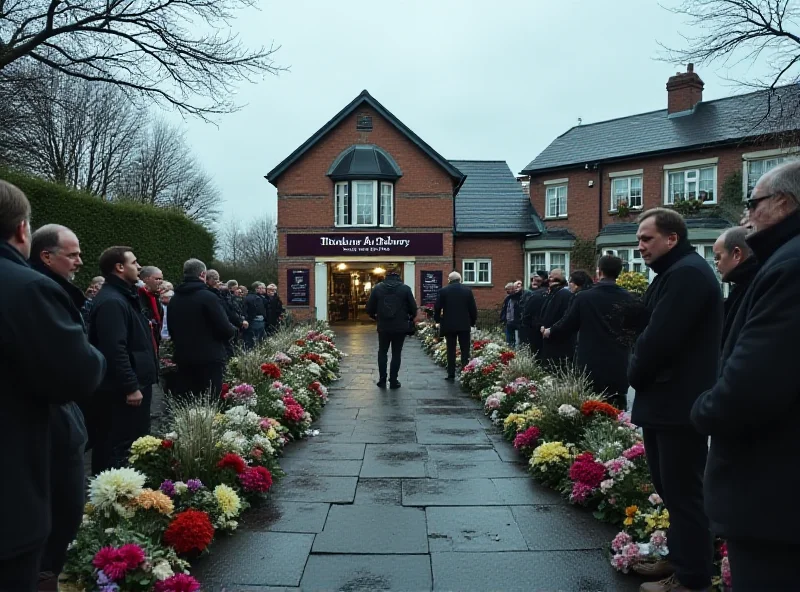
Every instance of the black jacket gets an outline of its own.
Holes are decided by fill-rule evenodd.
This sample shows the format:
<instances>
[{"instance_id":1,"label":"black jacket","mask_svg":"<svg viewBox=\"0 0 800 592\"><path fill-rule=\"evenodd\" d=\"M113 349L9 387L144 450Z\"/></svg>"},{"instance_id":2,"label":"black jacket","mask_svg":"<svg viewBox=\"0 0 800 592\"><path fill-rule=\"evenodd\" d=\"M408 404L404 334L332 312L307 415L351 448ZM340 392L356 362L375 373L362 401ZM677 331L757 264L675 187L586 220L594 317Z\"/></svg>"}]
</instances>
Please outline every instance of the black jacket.
<instances>
[{"instance_id":1,"label":"black jacket","mask_svg":"<svg viewBox=\"0 0 800 592\"><path fill-rule=\"evenodd\" d=\"M535 354L541 351L543 343L542 336L540 332L540 328L542 324L541 314L547 298L548 291L546 287L542 287L530 291L525 299L523 304L521 301L522 313L521 320L522 326L527 327L530 331L530 345L531 351Z\"/></svg>"},{"instance_id":2,"label":"black jacket","mask_svg":"<svg viewBox=\"0 0 800 592\"><path fill-rule=\"evenodd\" d=\"M785 493L800 490L800 472L796 469L800 444L798 440L797 419L800 412L800 384L797 377L797 338L800 333L800 312L797 307L800 296L800 215L796 214L749 238L748 243L762 265L743 298L722 353L721 373L713 386L699 397L692 408L691 420L700 432L711 436L711 445L705 473L705 508L714 532L726 537L741 537L767 541L800 543L800 516L795 512L782 512L779 517L769 519L763 515L765 508L778 507L785 499Z\"/></svg>"},{"instance_id":3,"label":"black jacket","mask_svg":"<svg viewBox=\"0 0 800 592\"><path fill-rule=\"evenodd\" d=\"M31 269L20 253L5 241L0 241L0 274L4 284L0 294L0 373L4 377L0 384L0 450L0 471L4 486L0 488L0 559L7 559L34 549L43 545L50 531L51 405L59 405L90 396L102 379L105 368L104 358L86 339L79 311L64 290L51 279Z\"/></svg>"},{"instance_id":4,"label":"black jacket","mask_svg":"<svg viewBox=\"0 0 800 592\"><path fill-rule=\"evenodd\" d=\"M230 294L228 290L223 291L209 286L208 289L218 298L227 318L231 325L238 329L242 327L243 320L237 311L234 305Z\"/></svg>"},{"instance_id":5,"label":"black jacket","mask_svg":"<svg viewBox=\"0 0 800 592\"><path fill-rule=\"evenodd\" d=\"M501 320L509 329L518 329L521 324L522 308L521 310L520 301L523 292L516 292L506 296L501 313ZM509 310L513 310L513 320L508 320Z\"/></svg>"},{"instance_id":6,"label":"black jacket","mask_svg":"<svg viewBox=\"0 0 800 592\"><path fill-rule=\"evenodd\" d=\"M157 346L161 341L161 332L163 325L163 308L158 294L154 295L155 299L155 304L158 314L154 311L147 288L138 288L137 293L142 313L151 328L151 332Z\"/></svg>"},{"instance_id":7,"label":"black jacket","mask_svg":"<svg viewBox=\"0 0 800 592\"><path fill-rule=\"evenodd\" d=\"M267 326L272 327L277 327L284 312L283 304L279 296L276 294L273 296L266 298Z\"/></svg>"},{"instance_id":8,"label":"black jacket","mask_svg":"<svg viewBox=\"0 0 800 592\"><path fill-rule=\"evenodd\" d=\"M249 293L244 300L244 310L246 319L251 325L255 319L260 316L265 323L267 322L266 300L261 296L255 293Z\"/></svg>"},{"instance_id":9,"label":"black jacket","mask_svg":"<svg viewBox=\"0 0 800 592\"><path fill-rule=\"evenodd\" d=\"M417 315L417 305L410 287L403 283L398 274L391 273L372 290L366 306L366 312L372 318L377 320L377 328L378 332L395 333L409 333L411 320ZM393 314L388 313L393 310Z\"/></svg>"},{"instance_id":10,"label":"black jacket","mask_svg":"<svg viewBox=\"0 0 800 592\"><path fill-rule=\"evenodd\" d=\"M683 241L650 266L658 274L645 293L644 304L649 314L646 327L636 341L628 373L630 385L637 391L632 411L632 422L643 427L688 426L691 407L698 396L713 385L717 375L723 316L723 304L720 286L712 269L687 241Z\"/></svg>"},{"instance_id":11,"label":"black jacket","mask_svg":"<svg viewBox=\"0 0 800 592\"><path fill-rule=\"evenodd\" d=\"M434 321L440 324L440 334L444 335L470 331L477 321L477 307L474 295L471 289L459 282L453 282L439 291L434 308Z\"/></svg>"},{"instance_id":12,"label":"black jacket","mask_svg":"<svg viewBox=\"0 0 800 592\"><path fill-rule=\"evenodd\" d=\"M177 287L168 307L167 319L169 332L174 346L174 360L177 365L197 365L211 363L225 363L227 359L226 344L235 334L236 330L229 320L219 298L198 278L184 278L184 283Z\"/></svg>"},{"instance_id":13,"label":"black jacket","mask_svg":"<svg viewBox=\"0 0 800 592\"><path fill-rule=\"evenodd\" d=\"M576 360L576 365L579 370L586 369L598 392L608 389L610 394L627 392L628 385L627 372L630 349L624 339L622 327L624 308L634 302L633 296L611 280L602 280L591 289L576 293L565 316L552 327L549 340L559 341L573 336L578 333Z\"/></svg>"},{"instance_id":14,"label":"black jacket","mask_svg":"<svg viewBox=\"0 0 800 592\"><path fill-rule=\"evenodd\" d=\"M108 363L107 373L95 397L95 402L101 406L116 401L124 401L127 395L146 387L150 386L158 381L158 363L149 322L142 314L138 295L135 288L127 284L124 280L112 275L107 277L104 286L95 298L90 314L89 341L102 352Z\"/></svg>"},{"instance_id":15,"label":"black jacket","mask_svg":"<svg viewBox=\"0 0 800 592\"><path fill-rule=\"evenodd\" d=\"M723 347L730 333L733 322L742 300L750 284L756 275L760 268L760 264L758 260L755 256L750 256L727 274L723 279L731 284L729 294L724 304L724 323L721 343Z\"/></svg>"},{"instance_id":16,"label":"black jacket","mask_svg":"<svg viewBox=\"0 0 800 592\"><path fill-rule=\"evenodd\" d=\"M547 328L551 328L564 317L572 301L573 296L568 287L565 286L556 290L546 297L541 313L541 325ZM575 346L575 334L556 340L546 339L542 341L541 357L542 361L561 364L573 361Z\"/></svg>"}]
</instances>

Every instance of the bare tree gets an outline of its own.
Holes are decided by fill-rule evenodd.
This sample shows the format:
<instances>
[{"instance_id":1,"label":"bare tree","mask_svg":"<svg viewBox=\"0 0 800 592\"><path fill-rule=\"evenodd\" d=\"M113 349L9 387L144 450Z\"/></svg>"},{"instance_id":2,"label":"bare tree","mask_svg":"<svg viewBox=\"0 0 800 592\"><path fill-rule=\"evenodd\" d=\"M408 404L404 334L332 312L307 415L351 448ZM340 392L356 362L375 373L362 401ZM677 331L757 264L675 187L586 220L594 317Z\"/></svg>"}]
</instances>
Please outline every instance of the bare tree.
<instances>
[{"instance_id":1,"label":"bare tree","mask_svg":"<svg viewBox=\"0 0 800 592\"><path fill-rule=\"evenodd\" d=\"M744 63L758 63L766 68L767 75L753 80L734 80L744 87L754 90L765 90L764 101L753 105L752 112L742 115L742 124L751 126L759 135L786 131L797 127L797 118L800 113L800 93L786 85L797 83L800 78L800 0L684 0L679 5L667 9L676 14L686 17L692 34L683 36L687 45L682 48L665 48L664 60L674 63L705 63L718 62L729 68Z\"/></svg>"},{"instance_id":2,"label":"bare tree","mask_svg":"<svg viewBox=\"0 0 800 592\"><path fill-rule=\"evenodd\" d=\"M133 98L147 97L162 104L173 106L183 112L204 117L237 109L230 99L236 83L253 80L255 75L276 74L284 69L273 62L276 46L249 49L243 46L237 35L228 32L236 11L254 6L257 0L0 0L0 71L21 61L34 61L72 77L117 86Z\"/></svg>"},{"instance_id":3,"label":"bare tree","mask_svg":"<svg viewBox=\"0 0 800 592\"><path fill-rule=\"evenodd\" d=\"M257 280L267 282L278 282L278 249L276 225L274 218L268 214L249 222L244 228L238 220L224 223L219 233L220 267L221 272L234 275L237 280L247 284Z\"/></svg>"},{"instance_id":4,"label":"bare tree","mask_svg":"<svg viewBox=\"0 0 800 592\"><path fill-rule=\"evenodd\" d=\"M243 251L244 245L244 232L240 220L236 219L232 219L221 226L218 232L218 236L219 258L230 266L232 272L235 275L244 263Z\"/></svg>"}]
</instances>

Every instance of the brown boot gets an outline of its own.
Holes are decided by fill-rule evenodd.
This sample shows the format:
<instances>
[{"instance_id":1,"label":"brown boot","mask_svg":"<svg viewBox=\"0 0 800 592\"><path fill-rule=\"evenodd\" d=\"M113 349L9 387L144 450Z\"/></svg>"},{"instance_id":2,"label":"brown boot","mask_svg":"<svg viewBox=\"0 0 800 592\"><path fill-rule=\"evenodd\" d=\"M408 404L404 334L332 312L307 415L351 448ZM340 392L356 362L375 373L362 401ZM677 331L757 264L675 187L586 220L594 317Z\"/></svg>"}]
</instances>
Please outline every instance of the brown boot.
<instances>
[{"instance_id":1,"label":"brown boot","mask_svg":"<svg viewBox=\"0 0 800 592\"><path fill-rule=\"evenodd\" d=\"M655 582L649 582L643 583L640 587L640 592L706 592L704 591L694 591L682 585L673 574L671 577Z\"/></svg>"}]
</instances>

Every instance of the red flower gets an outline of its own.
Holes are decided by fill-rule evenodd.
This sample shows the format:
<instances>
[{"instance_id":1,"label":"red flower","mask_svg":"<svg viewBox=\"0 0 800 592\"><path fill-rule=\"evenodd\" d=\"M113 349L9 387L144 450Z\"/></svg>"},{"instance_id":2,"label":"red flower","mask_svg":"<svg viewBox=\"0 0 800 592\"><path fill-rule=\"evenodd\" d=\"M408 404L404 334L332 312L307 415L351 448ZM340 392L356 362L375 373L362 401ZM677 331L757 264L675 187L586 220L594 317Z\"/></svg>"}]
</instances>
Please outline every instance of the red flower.
<instances>
[{"instance_id":1,"label":"red flower","mask_svg":"<svg viewBox=\"0 0 800 592\"><path fill-rule=\"evenodd\" d=\"M200 592L200 583L194 578L187 574L180 573L163 580L155 583L154 592Z\"/></svg>"},{"instance_id":2,"label":"red flower","mask_svg":"<svg viewBox=\"0 0 800 592\"><path fill-rule=\"evenodd\" d=\"M501 355L501 363L505 365L508 365L512 359L513 360L516 356L513 351L506 351L508 352L503 352Z\"/></svg>"},{"instance_id":3,"label":"red flower","mask_svg":"<svg viewBox=\"0 0 800 592\"><path fill-rule=\"evenodd\" d=\"M319 365L323 365L323 360L318 354L311 352L300 355L300 359L310 361L318 364Z\"/></svg>"},{"instance_id":4,"label":"red flower","mask_svg":"<svg viewBox=\"0 0 800 592\"><path fill-rule=\"evenodd\" d=\"M230 391L230 386L227 382L222 384L221 394L221 398L223 399L227 399L229 391Z\"/></svg>"},{"instance_id":5,"label":"red flower","mask_svg":"<svg viewBox=\"0 0 800 592\"><path fill-rule=\"evenodd\" d=\"M174 444L173 440L166 439L162 441L161 446L161 447L165 449L169 449L173 448Z\"/></svg>"},{"instance_id":6,"label":"red flower","mask_svg":"<svg viewBox=\"0 0 800 592\"><path fill-rule=\"evenodd\" d=\"M234 453L228 453L223 456L223 458L218 462L217 467L221 469L225 469L229 468L238 474L242 473L246 468L246 463L240 456Z\"/></svg>"},{"instance_id":7,"label":"red flower","mask_svg":"<svg viewBox=\"0 0 800 592\"><path fill-rule=\"evenodd\" d=\"M601 401L591 400L583 403L581 407L581 411L583 415L588 416L595 414L602 414L613 418L617 418L621 411L609 404Z\"/></svg>"},{"instance_id":8,"label":"red flower","mask_svg":"<svg viewBox=\"0 0 800 592\"><path fill-rule=\"evenodd\" d=\"M496 370L497 366L496 364L490 364L482 368L482 373L484 376L488 376Z\"/></svg>"},{"instance_id":9,"label":"red flower","mask_svg":"<svg viewBox=\"0 0 800 592\"><path fill-rule=\"evenodd\" d=\"M296 341L296 345L300 346L301 347L305 346L306 344L305 340L304 340L301 339Z\"/></svg>"},{"instance_id":10,"label":"red flower","mask_svg":"<svg viewBox=\"0 0 800 592\"><path fill-rule=\"evenodd\" d=\"M211 542L215 531L208 514L198 510L189 509L176 515L174 519L169 525L164 533L164 542L175 549L179 554L186 554L194 551L201 552L205 550Z\"/></svg>"},{"instance_id":11,"label":"red flower","mask_svg":"<svg viewBox=\"0 0 800 592\"><path fill-rule=\"evenodd\" d=\"M541 435L539 428L535 426L532 426L523 432L518 433L514 440L513 446L519 450L535 447L536 446Z\"/></svg>"},{"instance_id":12,"label":"red flower","mask_svg":"<svg viewBox=\"0 0 800 592\"><path fill-rule=\"evenodd\" d=\"M271 473L264 467L258 466L247 469L242 473L238 477L245 491L252 492L266 492L272 487L272 478Z\"/></svg>"},{"instance_id":13,"label":"red flower","mask_svg":"<svg viewBox=\"0 0 800 592\"><path fill-rule=\"evenodd\" d=\"M284 396L283 400L285 407L283 418L288 421L297 422L302 421L305 412L302 406L291 396Z\"/></svg>"},{"instance_id":14,"label":"red flower","mask_svg":"<svg viewBox=\"0 0 800 592\"><path fill-rule=\"evenodd\" d=\"M603 464L595 461L593 454L590 452L584 452L576 457L575 461L571 467L569 473L570 479L574 482L580 482L592 488L599 487L605 476L605 468Z\"/></svg>"},{"instance_id":15,"label":"red flower","mask_svg":"<svg viewBox=\"0 0 800 592\"><path fill-rule=\"evenodd\" d=\"M276 380L281 378L281 371L279 366L273 363L266 363L261 365L261 369L264 375L271 378Z\"/></svg>"}]
</instances>

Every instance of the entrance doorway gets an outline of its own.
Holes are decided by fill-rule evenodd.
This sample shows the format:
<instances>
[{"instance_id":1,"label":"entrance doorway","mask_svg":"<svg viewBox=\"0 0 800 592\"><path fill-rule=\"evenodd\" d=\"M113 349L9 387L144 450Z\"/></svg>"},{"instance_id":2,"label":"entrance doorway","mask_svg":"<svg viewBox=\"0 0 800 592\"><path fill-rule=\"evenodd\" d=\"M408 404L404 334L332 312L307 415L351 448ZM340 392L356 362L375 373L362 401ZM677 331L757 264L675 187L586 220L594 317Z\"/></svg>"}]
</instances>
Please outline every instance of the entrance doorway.
<instances>
[{"instance_id":1,"label":"entrance doorway","mask_svg":"<svg viewBox=\"0 0 800 592\"><path fill-rule=\"evenodd\" d=\"M366 305L372 290L379 283L385 279L388 263L377 263L373 261L367 262L350 262L328 263L328 280L327 309L329 322L336 323L371 324L375 322L366 315ZM403 266L398 266L397 271L403 280Z\"/></svg>"}]
</instances>

